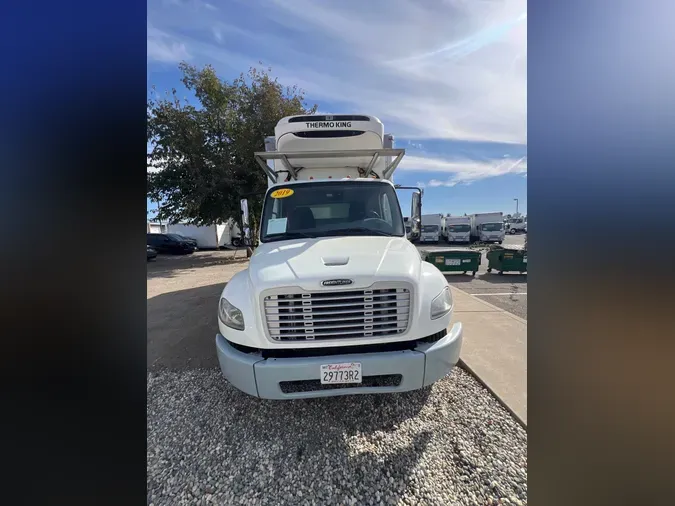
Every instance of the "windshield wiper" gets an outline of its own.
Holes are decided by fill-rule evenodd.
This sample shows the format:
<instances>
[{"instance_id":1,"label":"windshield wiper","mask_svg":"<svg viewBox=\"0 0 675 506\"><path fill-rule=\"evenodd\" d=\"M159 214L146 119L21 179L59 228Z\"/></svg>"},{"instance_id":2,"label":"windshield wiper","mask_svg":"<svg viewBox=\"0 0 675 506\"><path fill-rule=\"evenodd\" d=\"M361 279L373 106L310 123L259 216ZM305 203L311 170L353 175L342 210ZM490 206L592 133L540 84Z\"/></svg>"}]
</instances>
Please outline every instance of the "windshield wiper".
<instances>
[{"instance_id":1,"label":"windshield wiper","mask_svg":"<svg viewBox=\"0 0 675 506\"><path fill-rule=\"evenodd\" d=\"M394 235L385 232L364 227L350 227L336 230L327 231L320 234L323 236L356 235L364 235L387 236L391 237Z\"/></svg>"},{"instance_id":2,"label":"windshield wiper","mask_svg":"<svg viewBox=\"0 0 675 506\"><path fill-rule=\"evenodd\" d=\"M269 236L265 238L264 242L273 242L277 241L293 239L302 238L314 238L317 236L306 233L300 232L287 232L282 234L276 234Z\"/></svg>"}]
</instances>

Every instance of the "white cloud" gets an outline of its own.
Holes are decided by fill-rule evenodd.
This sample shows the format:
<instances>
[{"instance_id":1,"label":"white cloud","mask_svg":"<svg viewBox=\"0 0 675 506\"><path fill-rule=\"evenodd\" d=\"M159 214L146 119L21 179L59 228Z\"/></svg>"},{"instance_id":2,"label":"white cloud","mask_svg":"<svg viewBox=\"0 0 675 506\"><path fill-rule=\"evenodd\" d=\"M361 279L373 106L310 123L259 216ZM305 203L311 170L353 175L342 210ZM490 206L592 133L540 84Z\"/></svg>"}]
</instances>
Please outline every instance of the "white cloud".
<instances>
[{"instance_id":1,"label":"white cloud","mask_svg":"<svg viewBox=\"0 0 675 506\"><path fill-rule=\"evenodd\" d=\"M433 4L414 0L318 2L313 0L278 0L264 4L236 3L227 13L189 7L153 10L150 0L149 17L164 29L176 32L178 45L153 45L154 60L165 61L189 52L201 63L211 63L239 71L246 69L245 63L261 60L270 65L283 83L300 85L314 99L339 103L341 108L376 115L400 138L449 138L526 144L526 98L527 36L525 0L450 0ZM222 45L213 39L215 25L222 35ZM248 15L237 17L237 9L245 9ZM193 33L204 33L200 39ZM150 57L150 33L148 43Z\"/></svg>"},{"instance_id":2,"label":"white cloud","mask_svg":"<svg viewBox=\"0 0 675 506\"><path fill-rule=\"evenodd\" d=\"M433 158L411 156L403 158L399 166L399 170L429 172L443 172L451 174L447 180L432 179L426 184L431 187L445 186L451 187L461 183L467 184L478 180L510 174L525 174L527 170L527 158L512 159L508 158L483 160L448 160Z\"/></svg>"},{"instance_id":3,"label":"white cloud","mask_svg":"<svg viewBox=\"0 0 675 506\"><path fill-rule=\"evenodd\" d=\"M184 43L175 40L168 34L155 28L151 25L147 26L147 59L167 63L176 63L181 61L190 59L191 56Z\"/></svg>"},{"instance_id":4,"label":"white cloud","mask_svg":"<svg viewBox=\"0 0 675 506\"><path fill-rule=\"evenodd\" d=\"M434 137L526 143L526 30L524 1L466 2L450 2L448 7L438 6L426 9L418 2L399 2L377 11L377 17L369 19L367 7L363 12L354 12L353 4L278 0L278 4L297 20L308 23L345 50L338 66L334 57L323 66L304 66L299 62L293 64L295 75L304 77L303 88L327 99L343 101L411 128L404 136Z\"/></svg>"},{"instance_id":5,"label":"white cloud","mask_svg":"<svg viewBox=\"0 0 675 506\"><path fill-rule=\"evenodd\" d=\"M217 7L209 3L198 0L161 0L161 3L163 6L189 8L196 10L201 9L205 9L213 11L217 11L219 9Z\"/></svg>"},{"instance_id":6,"label":"white cloud","mask_svg":"<svg viewBox=\"0 0 675 506\"><path fill-rule=\"evenodd\" d=\"M436 179L432 179L428 183L430 187L437 187L441 186L450 187L454 186L458 183L457 182L450 180L444 182Z\"/></svg>"}]
</instances>

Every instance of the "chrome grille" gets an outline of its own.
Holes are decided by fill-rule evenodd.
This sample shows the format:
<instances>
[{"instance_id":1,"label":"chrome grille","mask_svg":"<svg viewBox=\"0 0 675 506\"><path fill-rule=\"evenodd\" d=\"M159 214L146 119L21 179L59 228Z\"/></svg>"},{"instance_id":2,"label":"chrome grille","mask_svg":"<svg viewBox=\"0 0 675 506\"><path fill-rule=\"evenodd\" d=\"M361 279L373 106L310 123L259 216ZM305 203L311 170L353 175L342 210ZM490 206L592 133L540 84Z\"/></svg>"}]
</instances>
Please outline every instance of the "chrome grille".
<instances>
[{"instance_id":1,"label":"chrome grille","mask_svg":"<svg viewBox=\"0 0 675 506\"><path fill-rule=\"evenodd\" d=\"M321 292L303 292L269 295L264 298L264 310L267 329L271 338L280 341L351 338L384 337L402 334L406 331L410 315L411 299L409 289L395 287L360 290Z\"/></svg>"}]
</instances>

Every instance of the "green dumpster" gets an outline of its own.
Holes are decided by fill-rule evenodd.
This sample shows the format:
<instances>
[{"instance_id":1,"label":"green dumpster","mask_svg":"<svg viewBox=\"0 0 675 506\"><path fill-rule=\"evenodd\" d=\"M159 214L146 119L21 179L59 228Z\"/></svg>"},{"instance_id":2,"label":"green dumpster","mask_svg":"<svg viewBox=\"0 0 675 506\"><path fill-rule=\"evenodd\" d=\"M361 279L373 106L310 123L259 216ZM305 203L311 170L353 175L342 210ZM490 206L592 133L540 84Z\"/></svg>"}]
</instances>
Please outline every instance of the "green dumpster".
<instances>
[{"instance_id":1,"label":"green dumpster","mask_svg":"<svg viewBox=\"0 0 675 506\"><path fill-rule=\"evenodd\" d=\"M490 273L494 268L500 275L506 272L518 272L523 273L527 271L527 250L516 248L507 248L499 246L494 246L487 252L488 265L487 272Z\"/></svg>"},{"instance_id":2,"label":"green dumpster","mask_svg":"<svg viewBox=\"0 0 675 506\"><path fill-rule=\"evenodd\" d=\"M454 249L449 249L429 251L425 252L425 257L426 261L434 265L443 272L461 272L465 273L471 271L475 277L481 262L481 252L469 249L452 248Z\"/></svg>"}]
</instances>

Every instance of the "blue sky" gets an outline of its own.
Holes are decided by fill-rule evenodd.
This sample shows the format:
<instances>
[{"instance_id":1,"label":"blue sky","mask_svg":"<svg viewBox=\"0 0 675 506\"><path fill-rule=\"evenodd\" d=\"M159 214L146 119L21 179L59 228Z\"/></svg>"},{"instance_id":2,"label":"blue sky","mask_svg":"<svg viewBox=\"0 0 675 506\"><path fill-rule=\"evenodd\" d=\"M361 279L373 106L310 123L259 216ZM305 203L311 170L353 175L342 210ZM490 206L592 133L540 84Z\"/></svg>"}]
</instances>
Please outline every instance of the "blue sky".
<instances>
[{"instance_id":1,"label":"blue sky","mask_svg":"<svg viewBox=\"0 0 675 506\"><path fill-rule=\"evenodd\" d=\"M457 214L493 211L515 212L514 197L519 199L519 211L527 213L527 137L526 133L527 67L527 21L525 0L442 0L423 2L415 0L343 0L339 2L327 0L148 0L147 87L155 85L159 93L174 88L188 96L179 81L178 62L184 60L197 65L212 64L222 78L230 80L261 60L283 84L297 84L306 91L308 104L317 103L322 113L364 113L379 117L396 140L396 147L406 147L406 154L395 174L396 183L424 186L423 212Z\"/></svg>"}]
</instances>

